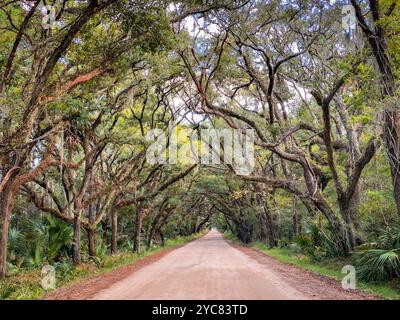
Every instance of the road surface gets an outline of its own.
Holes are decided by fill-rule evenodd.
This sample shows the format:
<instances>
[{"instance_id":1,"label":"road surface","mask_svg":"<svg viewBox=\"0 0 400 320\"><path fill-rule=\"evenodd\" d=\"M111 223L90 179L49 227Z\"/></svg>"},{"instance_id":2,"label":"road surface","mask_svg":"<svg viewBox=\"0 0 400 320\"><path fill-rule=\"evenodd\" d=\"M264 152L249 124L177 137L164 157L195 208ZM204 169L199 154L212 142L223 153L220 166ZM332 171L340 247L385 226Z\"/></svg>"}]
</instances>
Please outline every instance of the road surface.
<instances>
[{"instance_id":1,"label":"road surface","mask_svg":"<svg viewBox=\"0 0 400 320\"><path fill-rule=\"evenodd\" d=\"M357 290L343 290L340 281L308 271L278 261L255 249L231 244L224 240L221 234L216 231L211 231L205 236L178 248L170 248L159 251L134 263L117 268L110 272L85 279L80 282L60 288L48 294L44 299L53 300L114 299L158 299L162 300L209 299L245 300L252 299L310 299L327 300L380 299L370 294Z\"/></svg>"},{"instance_id":2,"label":"road surface","mask_svg":"<svg viewBox=\"0 0 400 320\"><path fill-rule=\"evenodd\" d=\"M234 299L307 299L308 297L291 286L276 274L241 251L229 245L217 231L210 231L207 235L173 251L159 260L135 272L124 279L97 293L92 299Z\"/></svg>"}]
</instances>

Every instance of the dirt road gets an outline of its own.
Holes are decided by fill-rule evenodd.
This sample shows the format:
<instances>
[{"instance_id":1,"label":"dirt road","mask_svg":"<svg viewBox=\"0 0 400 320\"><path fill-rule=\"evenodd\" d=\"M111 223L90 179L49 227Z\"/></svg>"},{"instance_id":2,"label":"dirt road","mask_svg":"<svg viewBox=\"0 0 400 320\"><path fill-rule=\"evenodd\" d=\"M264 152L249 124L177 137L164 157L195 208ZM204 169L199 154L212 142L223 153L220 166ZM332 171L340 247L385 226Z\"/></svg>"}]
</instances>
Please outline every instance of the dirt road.
<instances>
[{"instance_id":1,"label":"dirt road","mask_svg":"<svg viewBox=\"0 0 400 320\"><path fill-rule=\"evenodd\" d=\"M217 231L211 231L207 235L172 252L158 261L134 273L123 280L96 294L92 299L306 299L306 296L288 285L272 272L243 253L228 244Z\"/></svg>"},{"instance_id":2,"label":"dirt road","mask_svg":"<svg viewBox=\"0 0 400 320\"><path fill-rule=\"evenodd\" d=\"M49 294L45 299L156 299L233 299L237 300L256 299L337 299L343 300L354 299L376 299L376 297L357 290L343 290L339 281L300 269L294 266L282 263L254 249L230 244L217 231L211 231L205 236L177 249L167 249L147 257L133 264L118 268L112 272L88 279L76 284L61 288Z\"/></svg>"},{"instance_id":3,"label":"dirt road","mask_svg":"<svg viewBox=\"0 0 400 320\"><path fill-rule=\"evenodd\" d=\"M225 241L220 233L212 231L205 236L171 252L133 272L121 279L105 285L101 277L97 280L101 285L98 291L93 291L97 281L86 284L79 284L74 288L68 288L57 295L50 296L51 299L153 299L371 299L375 298L359 291L344 291L338 282L332 279L301 270L295 267L283 264L252 249L232 246ZM85 286L91 290L92 294L84 296Z\"/></svg>"}]
</instances>

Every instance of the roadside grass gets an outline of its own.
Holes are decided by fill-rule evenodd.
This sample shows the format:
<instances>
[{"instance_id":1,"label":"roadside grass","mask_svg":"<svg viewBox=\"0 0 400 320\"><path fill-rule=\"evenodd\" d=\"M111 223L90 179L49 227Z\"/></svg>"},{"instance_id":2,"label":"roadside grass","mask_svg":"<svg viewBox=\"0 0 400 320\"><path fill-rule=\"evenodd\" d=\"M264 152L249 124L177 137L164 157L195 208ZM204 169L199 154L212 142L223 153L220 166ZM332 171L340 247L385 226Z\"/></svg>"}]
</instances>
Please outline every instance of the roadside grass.
<instances>
[{"instance_id":1,"label":"roadside grass","mask_svg":"<svg viewBox=\"0 0 400 320\"><path fill-rule=\"evenodd\" d=\"M248 247L252 247L281 262L293 265L303 269L336 279L336 280L341 281L345 275L342 271L342 267L346 265L355 265L354 257L344 258L326 258L317 262L307 255L294 252L288 248L270 248L265 244L260 242L250 243ZM386 299L395 300L400 299L400 285L399 281L393 281L381 283L369 283L361 281L357 281L357 288ZM229 232L224 233L224 235L227 239L236 243L243 245L237 237Z\"/></svg>"},{"instance_id":2,"label":"roadside grass","mask_svg":"<svg viewBox=\"0 0 400 320\"><path fill-rule=\"evenodd\" d=\"M148 250L144 250L141 254L121 251L114 255L105 257L95 263L87 263L74 267L70 264L63 264L62 268L56 270L56 290L66 285L77 283L87 278L100 275L111 271L117 268L137 262L146 257L168 248L172 248L191 241L203 236L205 232L200 233L187 236L182 236L172 239L166 239L164 246L154 246ZM5 280L0 280L0 300L8 299L11 300L33 300L40 299L53 290L44 290L41 285L42 277L40 269L29 270L19 271L9 276Z\"/></svg>"}]
</instances>

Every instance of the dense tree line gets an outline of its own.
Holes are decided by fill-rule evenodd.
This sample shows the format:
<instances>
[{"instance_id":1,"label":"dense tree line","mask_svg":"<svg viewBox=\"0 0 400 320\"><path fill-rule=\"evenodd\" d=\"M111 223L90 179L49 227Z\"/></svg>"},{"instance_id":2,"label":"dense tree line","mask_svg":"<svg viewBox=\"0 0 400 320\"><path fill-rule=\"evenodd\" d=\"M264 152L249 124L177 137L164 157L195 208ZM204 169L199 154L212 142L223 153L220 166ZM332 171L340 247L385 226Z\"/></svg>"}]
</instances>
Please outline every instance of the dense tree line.
<instances>
[{"instance_id":1,"label":"dense tree line","mask_svg":"<svg viewBox=\"0 0 400 320\"><path fill-rule=\"evenodd\" d=\"M383 264L383 274L398 276L400 272L398 221L400 217L400 147L398 103L399 43L398 21L400 13L398 2L390 0L350 1L358 25L345 29L342 24L342 9L349 1L213 1L141 1L132 0L48 1L56 7L55 28L43 28L41 1L4 1L0 2L1 29L0 42L1 167L0 202L1 226L0 273L3 278L7 272L7 261L13 265L25 254L14 245L13 239L34 234L35 225L45 227L50 250L35 263L66 257L78 265L84 259L95 259L100 245L112 255L121 247L140 252L141 246L164 242L164 238L197 232L210 225L233 232L244 242L261 241L272 247L296 244L311 254L347 256L364 246L363 266L391 252L391 259ZM251 175L237 175L229 164L205 165L191 162L151 164L145 158L151 143L146 138L153 129L168 130L173 124L177 129L230 128L244 133L248 128L255 131L255 169ZM179 141L180 148L189 141Z\"/></svg>"}]
</instances>

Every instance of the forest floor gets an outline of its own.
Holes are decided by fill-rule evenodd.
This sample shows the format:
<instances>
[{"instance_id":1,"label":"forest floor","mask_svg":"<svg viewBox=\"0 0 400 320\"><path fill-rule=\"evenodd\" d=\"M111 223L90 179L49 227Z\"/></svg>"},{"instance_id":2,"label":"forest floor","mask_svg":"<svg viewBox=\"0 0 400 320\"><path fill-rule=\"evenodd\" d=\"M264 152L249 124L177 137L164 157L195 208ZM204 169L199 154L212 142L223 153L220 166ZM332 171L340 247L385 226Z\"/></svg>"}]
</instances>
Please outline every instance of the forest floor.
<instances>
[{"instance_id":1,"label":"forest floor","mask_svg":"<svg viewBox=\"0 0 400 320\"><path fill-rule=\"evenodd\" d=\"M166 250L147 257L134 264L115 269L114 271L55 291L47 296L46 299L234 299L238 300L253 299L299 299L304 300L321 299L379 299L378 297L358 290L343 290L340 282L332 278L298 268L298 267L280 262L255 249L234 244L225 240L220 232L210 230L208 234L177 249Z\"/></svg>"}]
</instances>

